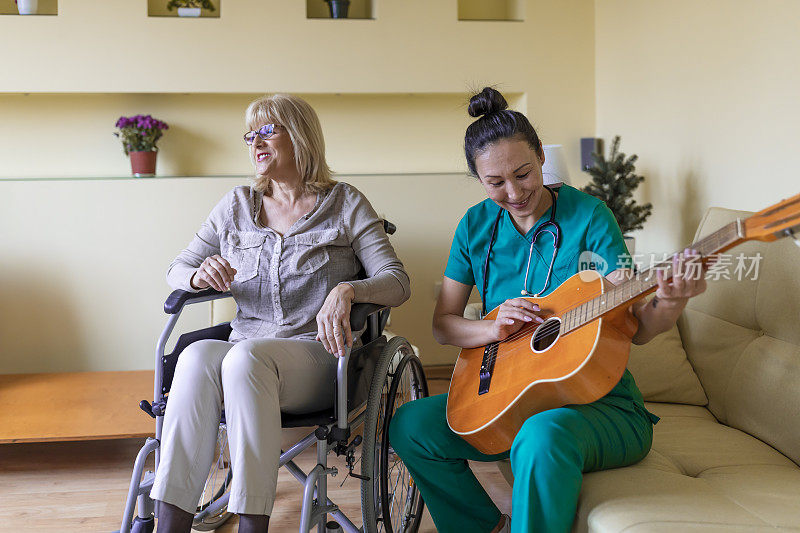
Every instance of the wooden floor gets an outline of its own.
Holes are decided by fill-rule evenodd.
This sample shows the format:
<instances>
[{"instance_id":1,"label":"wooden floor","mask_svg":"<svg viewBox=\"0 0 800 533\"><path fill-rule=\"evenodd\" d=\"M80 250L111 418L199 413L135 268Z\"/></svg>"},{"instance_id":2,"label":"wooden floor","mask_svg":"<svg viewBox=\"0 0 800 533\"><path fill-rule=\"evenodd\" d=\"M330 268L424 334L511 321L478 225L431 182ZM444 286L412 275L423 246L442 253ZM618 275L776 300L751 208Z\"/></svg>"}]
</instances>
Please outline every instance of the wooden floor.
<instances>
[{"instance_id":1,"label":"wooden floor","mask_svg":"<svg viewBox=\"0 0 800 533\"><path fill-rule=\"evenodd\" d=\"M0 530L11 532L100 532L117 530L119 526L134 459L143 441L142 437L128 439L40 443L0 444ZM270 526L272 532L297 531L302 487L282 468L279 476L277 498ZM359 481L350 478L340 487L344 474L329 479L329 495L357 525L361 526ZM471 467L503 513L509 513L511 490L493 464L474 463ZM298 465L307 471L316 463L313 447L297 458ZM434 379L430 381L431 395L447 391L447 379ZM291 444L306 434L308 430L284 431L284 444ZM238 530L235 517L217 531L223 533L234 532ZM344 462L331 453L329 464L338 467L340 472L346 472ZM427 510L421 531L436 532Z\"/></svg>"}]
</instances>

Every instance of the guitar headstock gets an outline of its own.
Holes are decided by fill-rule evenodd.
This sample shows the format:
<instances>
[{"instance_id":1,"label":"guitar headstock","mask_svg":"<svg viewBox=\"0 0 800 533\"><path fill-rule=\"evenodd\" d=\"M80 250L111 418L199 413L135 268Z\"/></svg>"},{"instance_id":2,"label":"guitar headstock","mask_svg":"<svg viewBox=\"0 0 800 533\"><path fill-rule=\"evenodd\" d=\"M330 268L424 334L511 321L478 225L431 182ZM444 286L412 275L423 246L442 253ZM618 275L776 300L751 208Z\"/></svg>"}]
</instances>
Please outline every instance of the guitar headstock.
<instances>
[{"instance_id":1,"label":"guitar headstock","mask_svg":"<svg viewBox=\"0 0 800 533\"><path fill-rule=\"evenodd\" d=\"M745 240L755 239L765 241L772 241L792 233L800 235L800 194L799 194L756 213L743 221L743 236Z\"/></svg>"}]
</instances>

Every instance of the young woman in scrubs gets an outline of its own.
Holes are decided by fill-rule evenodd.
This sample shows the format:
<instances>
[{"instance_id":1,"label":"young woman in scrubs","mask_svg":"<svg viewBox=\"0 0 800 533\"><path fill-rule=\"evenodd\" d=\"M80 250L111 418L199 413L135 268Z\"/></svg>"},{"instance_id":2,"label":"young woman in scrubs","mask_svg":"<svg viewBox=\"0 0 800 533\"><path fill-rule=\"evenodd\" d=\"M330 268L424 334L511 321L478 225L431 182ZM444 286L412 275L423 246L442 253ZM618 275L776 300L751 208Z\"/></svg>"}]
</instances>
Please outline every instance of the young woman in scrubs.
<instances>
[{"instance_id":1,"label":"young woman in scrubs","mask_svg":"<svg viewBox=\"0 0 800 533\"><path fill-rule=\"evenodd\" d=\"M616 266L629 256L620 230L611 211L599 200L565 184L552 194L543 185L544 152L537 133L523 114L509 110L501 93L487 87L470 100L469 114L477 119L466 129L465 150L468 167L485 189L488 198L468 210L457 226L433 320L433 334L439 343L474 348L504 339L529 322L541 322L537 306L520 297L521 292L546 296L577 271L581 252L592 252L611 283L621 283L631 272ZM609 394L592 404L566 406L533 415L524 423L508 452L496 455L484 455L450 430L446 421L446 394L425 398L403 405L392 417L389 440L414 477L439 532L568 532L573 524L583 473L633 464L648 454L657 417L648 412L631 374L627 371ZM689 299L705 290L705 280L689 270L666 283L660 275L656 298L633 309L640 325L632 341L640 345L672 327ZM512 496L513 520L501 514L469 468L467 461L495 461L509 457L515 479ZM499 307L497 319L477 321L462 318L472 287L478 285L487 311ZM674 272L685 272L683 262L698 254L689 248L673 259ZM554 255L554 239L558 234L560 242Z\"/></svg>"}]
</instances>

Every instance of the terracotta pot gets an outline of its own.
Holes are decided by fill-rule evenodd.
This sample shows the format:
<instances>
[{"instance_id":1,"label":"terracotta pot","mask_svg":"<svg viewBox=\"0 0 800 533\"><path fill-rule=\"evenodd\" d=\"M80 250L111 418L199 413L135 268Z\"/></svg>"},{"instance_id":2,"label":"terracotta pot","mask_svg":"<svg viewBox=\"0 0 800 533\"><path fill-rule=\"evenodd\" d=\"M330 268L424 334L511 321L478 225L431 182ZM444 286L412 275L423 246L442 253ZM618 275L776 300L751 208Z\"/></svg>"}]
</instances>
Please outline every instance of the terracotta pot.
<instances>
[{"instance_id":1,"label":"terracotta pot","mask_svg":"<svg viewBox=\"0 0 800 533\"><path fill-rule=\"evenodd\" d=\"M156 169L156 163L157 151L132 151L128 154L130 155L131 167L133 175L137 177L154 176Z\"/></svg>"}]
</instances>

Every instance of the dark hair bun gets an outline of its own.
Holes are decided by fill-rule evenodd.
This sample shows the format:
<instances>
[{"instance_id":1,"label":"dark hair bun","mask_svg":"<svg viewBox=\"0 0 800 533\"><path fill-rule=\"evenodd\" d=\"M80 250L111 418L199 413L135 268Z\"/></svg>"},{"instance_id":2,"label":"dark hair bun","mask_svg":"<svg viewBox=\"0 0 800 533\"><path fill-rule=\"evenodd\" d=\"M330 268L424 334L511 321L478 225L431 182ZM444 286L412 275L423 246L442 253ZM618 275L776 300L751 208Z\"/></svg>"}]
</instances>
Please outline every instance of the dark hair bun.
<instances>
[{"instance_id":1,"label":"dark hair bun","mask_svg":"<svg viewBox=\"0 0 800 533\"><path fill-rule=\"evenodd\" d=\"M478 117L503 110L507 109L508 105L504 97L500 92L490 87L485 87L481 92L471 97L468 109L469 116Z\"/></svg>"}]
</instances>

